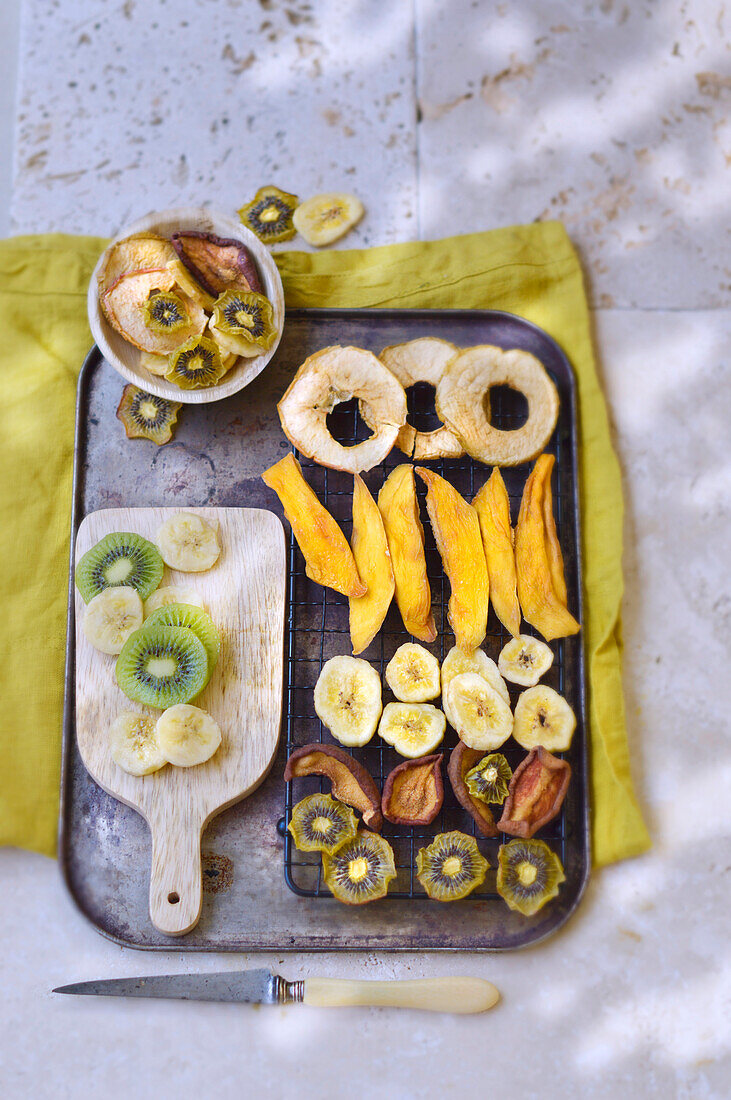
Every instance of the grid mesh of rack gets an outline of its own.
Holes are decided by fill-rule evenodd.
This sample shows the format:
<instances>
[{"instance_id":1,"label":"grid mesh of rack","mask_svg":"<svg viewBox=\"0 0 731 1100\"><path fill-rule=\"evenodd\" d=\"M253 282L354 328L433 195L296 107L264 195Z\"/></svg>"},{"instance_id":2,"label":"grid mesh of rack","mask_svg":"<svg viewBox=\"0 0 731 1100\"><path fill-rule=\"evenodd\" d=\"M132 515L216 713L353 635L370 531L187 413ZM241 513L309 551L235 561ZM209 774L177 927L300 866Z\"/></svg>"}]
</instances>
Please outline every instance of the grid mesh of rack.
<instances>
[{"instance_id":1,"label":"grid mesh of rack","mask_svg":"<svg viewBox=\"0 0 731 1100\"><path fill-rule=\"evenodd\" d=\"M287 675L285 728L287 755L300 746L314 742L336 743L314 712L313 691L322 666L330 657L350 653L348 598L312 582L305 574L305 562L295 540L290 538ZM490 866L485 882L470 895L471 899L494 899L498 847L512 837L483 838L476 830L474 821L456 800L445 773L449 754L459 740L450 725L437 752L443 752L444 801L439 815L430 826L408 827L384 822L382 834L393 847L397 876L389 890L389 898L411 899L427 896L416 876L416 851L431 842L437 834L456 829L475 837ZM424 506L425 486L416 478L425 537L425 550L437 639L427 647L441 662L455 641L447 620L449 589ZM298 454L305 478L349 539L351 535L352 476L320 466ZM569 429L568 413L562 409L557 428L547 450L557 456L553 477L554 512L560 541L570 558L574 534L566 499L571 487L569 463L562 463L562 452ZM297 894L309 897L332 897L323 880L319 853L299 852L285 831L284 850L286 884ZM394 599L379 634L361 656L381 673L384 705L393 698L383 678L387 663L402 643L415 640L405 631ZM468 501L472 499L489 475L491 469L467 457L431 461L427 465L445 477ZM381 791L389 772L404 759L376 733L367 746L349 751L367 768ZM517 429L525 420L525 398L502 386L491 392L490 421L503 430ZM367 438L369 430L360 417L355 399L337 406L327 421L334 438L348 446ZM419 383L407 391L410 424L427 432L438 425L431 387ZM535 835L548 843L565 864L570 831L565 806L557 817ZM286 784L283 826L289 823L294 803L316 790L329 790L329 781L310 776ZM530 465L502 469L511 502L511 515L514 523ZM383 464L363 476L374 498L391 469L409 460L395 447ZM509 636L491 608L483 648L495 661ZM541 681L565 694L565 644L553 642L554 664ZM500 749L514 771L526 753L511 737ZM508 684L513 709L522 688ZM525 633L535 633L526 622L520 628ZM502 808L492 806L497 820Z\"/></svg>"}]
</instances>

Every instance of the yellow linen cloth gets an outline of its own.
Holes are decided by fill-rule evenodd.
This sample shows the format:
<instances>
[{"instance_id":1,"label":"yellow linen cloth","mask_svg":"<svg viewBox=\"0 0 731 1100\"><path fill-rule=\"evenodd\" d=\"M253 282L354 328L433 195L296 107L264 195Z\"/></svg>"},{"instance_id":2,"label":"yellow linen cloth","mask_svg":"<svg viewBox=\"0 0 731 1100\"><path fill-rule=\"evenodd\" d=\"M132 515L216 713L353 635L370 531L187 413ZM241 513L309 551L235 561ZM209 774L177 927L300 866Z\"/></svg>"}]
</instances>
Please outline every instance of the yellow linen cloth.
<instances>
[{"instance_id":1,"label":"yellow linen cloth","mask_svg":"<svg viewBox=\"0 0 731 1100\"><path fill-rule=\"evenodd\" d=\"M3 630L0 654L4 680L1 698L0 842L52 854L55 850L58 802L76 376L91 342L86 319L86 289L104 239L45 234L0 241L0 368L3 383L0 422L6 460L0 490ZM622 491L618 464L611 443L605 404L596 375L580 264L562 224L539 223L429 242L416 242L362 250L276 254L288 307L498 308L523 316L545 329L565 350L576 372L580 415L580 468L584 577L584 624L590 707L593 860L596 866L641 853L650 843L632 788L621 679Z\"/></svg>"}]
</instances>

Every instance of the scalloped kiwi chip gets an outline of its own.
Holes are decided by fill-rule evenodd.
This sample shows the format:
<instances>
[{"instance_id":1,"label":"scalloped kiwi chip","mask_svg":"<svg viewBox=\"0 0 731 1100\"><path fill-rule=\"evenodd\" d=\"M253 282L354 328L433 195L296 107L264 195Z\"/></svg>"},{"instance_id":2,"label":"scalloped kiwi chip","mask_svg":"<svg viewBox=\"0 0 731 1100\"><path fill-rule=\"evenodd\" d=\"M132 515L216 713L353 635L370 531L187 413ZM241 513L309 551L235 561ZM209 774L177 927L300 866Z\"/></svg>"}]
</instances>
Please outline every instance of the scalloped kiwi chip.
<instances>
[{"instance_id":1,"label":"scalloped kiwi chip","mask_svg":"<svg viewBox=\"0 0 731 1100\"><path fill-rule=\"evenodd\" d=\"M501 846L498 854L497 891L510 908L528 916L535 914L551 899L558 894L560 884L565 881L564 869L559 858L544 841L535 839L515 839Z\"/></svg>"},{"instance_id":2,"label":"scalloped kiwi chip","mask_svg":"<svg viewBox=\"0 0 731 1100\"><path fill-rule=\"evenodd\" d=\"M283 191L272 185L259 188L252 200L241 208L238 213L243 224L265 243L274 243L290 239L295 236L296 231L292 220L293 214L300 202L297 196Z\"/></svg>"},{"instance_id":3,"label":"scalloped kiwi chip","mask_svg":"<svg viewBox=\"0 0 731 1100\"><path fill-rule=\"evenodd\" d=\"M116 415L123 425L128 438L142 438L150 440L159 445L163 445L171 440L181 404L177 402L172 402L146 392L133 384L129 384L124 387Z\"/></svg>"},{"instance_id":4,"label":"scalloped kiwi chip","mask_svg":"<svg viewBox=\"0 0 731 1100\"><path fill-rule=\"evenodd\" d=\"M183 298L173 291L152 293L143 306L143 315L146 326L154 332L165 334L179 332L189 324L189 318Z\"/></svg>"},{"instance_id":5,"label":"scalloped kiwi chip","mask_svg":"<svg viewBox=\"0 0 731 1100\"><path fill-rule=\"evenodd\" d=\"M320 851L330 854L334 854L357 835L357 820L351 808L343 803L335 800L329 794L317 793L304 798L293 807L288 830L291 834L295 845L300 851Z\"/></svg>"},{"instance_id":6,"label":"scalloped kiwi chip","mask_svg":"<svg viewBox=\"0 0 731 1100\"><path fill-rule=\"evenodd\" d=\"M159 355L167 355L176 350L183 342L203 333L208 317L198 304L181 293L175 293L176 307L184 316L184 323L171 328L158 324L153 327L148 323L148 299L172 292L175 285L173 276L167 267L159 270L147 271L135 271L124 274L104 293L100 300L104 312L110 324L129 342L141 351Z\"/></svg>"},{"instance_id":7,"label":"scalloped kiwi chip","mask_svg":"<svg viewBox=\"0 0 731 1100\"><path fill-rule=\"evenodd\" d=\"M465 774L465 782L468 789L474 797L484 802L502 804L508 795L510 781L512 777L512 771L504 755L497 753L491 753L486 756L474 767Z\"/></svg>"},{"instance_id":8,"label":"scalloped kiwi chip","mask_svg":"<svg viewBox=\"0 0 731 1100\"><path fill-rule=\"evenodd\" d=\"M272 304L265 296L252 292L241 292L228 290L217 299L209 326L210 331L217 343L228 352L247 357L254 357L269 349L277 336Z\"/></svg>"},{"instance_id":9,"label":"scalloped kiwi chip","mask_svg":"<svg viewBox=\"0 0 731 1100\"><path fill-rule=\"evenodd\" d=\"M226 371L218 346L214 341L207 337L197 336L188 341L171 354L165 378L184 389L204 388L216 385Z\"/></svg>"},{"instance_id":10,"label":"scalloped kiwi chip","mask_svg":"<svg viewBox=\"0 0 731 1100\"><path fill-rule=\"evenodd\" d=\"M484 881L489 864L479 851L475 838L456 830L438 835L428 847L421 848L417 854L417 877L429 897L434 900L445 902L463 899Z\"/></svg>"},{"instance_id":11,"label":"scalloped kiwi chip","mask_svg":"<svg viewBox=\"0 0 731 1100\"><path fill-rule=\"evenodd\" d=\"M386 896L389 884L396 876L394 856L390 843L378 834L359 829L354 838L350 840L333 855L323 854L323 878L334 897L345 904L357 905L367 903Z\"/></svg>"}]
</instances>

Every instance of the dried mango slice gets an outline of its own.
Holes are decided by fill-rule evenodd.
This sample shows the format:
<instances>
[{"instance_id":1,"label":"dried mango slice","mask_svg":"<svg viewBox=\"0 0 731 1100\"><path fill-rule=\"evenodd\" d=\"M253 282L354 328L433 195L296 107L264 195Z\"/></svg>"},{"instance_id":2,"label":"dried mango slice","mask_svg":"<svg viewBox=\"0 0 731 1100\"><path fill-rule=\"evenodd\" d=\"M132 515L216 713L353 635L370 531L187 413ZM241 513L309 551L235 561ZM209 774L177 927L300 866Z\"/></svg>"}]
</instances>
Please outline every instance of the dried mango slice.
<instances>
[{"instance_id":1,"label":"dried mango slice","mask_svg":"<svg viewBox=\"0 0 731 1100\"><path fill-rule=\"evenodd\" d=\"M366 595L351 598L349 604L351 641L354 655L364 651L380 629L394 594L395 586L392 564L382 517L379 508L361 477L355 473L352 510L353 524L351 546L358 573L367 587Z\"/></svg>"},{"instance_id":2,"label":"dried mango slice","mask_svg":"<svg viewBox=\"0 0 731 1100\"><path fill-rule=\"evenodd\" d=\"M554 588L546 535L545 510L545 487L550 478L555 456L543 454L539 457L525 484L515 535L515 553L518 595L524 618L540 632L547 641L577 633L581 628L579 623L569 611ZM556 569L555 547L552 553Z\"/></svg>"},{"instance_id":3,"label":"dried mango slice","mask_svg":"<svg viewBox=\"0 0 731 1100\"><path fill-rule=\"evenodd\" d=\"M557 532L553 510L553 503L551 483L551 472L554 464L553 456L541 456L546 458L549 469L544 482L543 509L543 518L545 533L545 544L552 584L559 601L567 607L567 588L565 578L563 557Z\"/></svg>"},{"instance_id":4,"label":"dried mango slice","mask_svg":"<svg viewBox=\"0 0 731 1100\"><path fill-rule=\"evenodd\" d=\"M277 493L306 562L306 573L313 581L349 596L364 596L367 587L360 579L352 553L343 532L330 514L319 501L301 473L301 468L293 453L289 454L261 474L265 483Z\"/></svg>"},{"instance_id":5,"label":"dried mango slice","mask_svg":"<svg viewBox=\"0 0 731 1100\"><path fill-rule=\"evenodd\" d=\"M428 489L426 503L434 535L451 588L448 615L457 647L468 652L475 650L485 638L489 605L489 580L477 513L445 479L432 471L422 467L416 467L416 471L426 484Z\"/></svg>"},{"instance_id":6,"label":"dried mango slice","mask_svg":"<svg viewBox=\"0 0 731 1100\"><path fill-rule=\"evenodd\" d=\"M495 467L490 477L477 494L472 503L478 515L489 580L490 598L497 617L514 638L519 633L521 616L517 595L517 584L512 530L510 520L510 504L505 484L499 469Z\"/></svg>"},{"instance_id":7,"label":"dried mango slice","mask_svg":"<svg viewBox=\"0 0 731 1100\"><path fill-rule=\"evenodd\" d=\"M431 592L426 569L423 528L420 521L413 468L405 464L394 468L379 492L378 505L384 524L394 574L396 599L406 630L412 635L426 642L434 641L437 634L431 609Z\"/></svg>"}]
</instances>

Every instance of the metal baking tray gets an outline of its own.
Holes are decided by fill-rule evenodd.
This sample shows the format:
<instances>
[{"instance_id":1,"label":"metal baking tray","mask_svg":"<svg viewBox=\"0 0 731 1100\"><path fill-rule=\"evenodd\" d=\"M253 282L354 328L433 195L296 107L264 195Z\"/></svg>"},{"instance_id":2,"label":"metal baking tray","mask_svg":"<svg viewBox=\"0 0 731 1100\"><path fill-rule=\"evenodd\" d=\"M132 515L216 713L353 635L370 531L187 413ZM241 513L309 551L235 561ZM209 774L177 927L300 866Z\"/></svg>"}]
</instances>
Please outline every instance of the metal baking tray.
<instances>
[{"instance_id":1,"label":"metal baking tray","mask_svg":"<svg viewBox=\"0 0 731 1100\"><path fill-rule=\"evenodd\" d=\"M141 948L203 951L282 950L506 950L533 944L560 928L577 906L589 874L588 740L582 634L553 645L557 658L545 681L563 692L577 713L577 732L567 755L574 774L561 816L540 833L561 855L567 877L557 898L531 919L510 911L493 890L498 841L479 841L492 866L481 894L452 905L433 903L421 895L411 869L414 850L432 836L405 829L391 831L400 869L394 896L361 908L342 906L323 891L316 862L301 858L290 845L284 827L293 796L281 780L288 747L322 737L310 696L323 659L348 651L346 601L306 580L297 545L291 544L286 672L282 744L270 776L255 793L213 819L203 837L204 900L200 924L181 940L156 931L148 916L149 834L144 819L100 789L84 769L74 741L74 645L67 652L59 853L64 879L77 906L101 933L120 944ZM263 506L282 513L258 475L290 449L279 424L275 406L302 360L318 348L346 343L374 350L423 335L439 336L462 346L484 343L525 348L541 359L558 386L562 409L550 448L557 454L554 494L571 609L581 615L581 572L577 468L578 427L573 373L564 353L545 332L519 317L497 311L301 310L288 313L282 344L265 372L244 390L223 402L182 408L174 441L161 448L147 441L128 441L115 413L124 383L94 347L85 361L79 378L71 545L83 516L98 508L124 506ZM349 502L345 476L305 464L304 473L347 530ZM432 649L440 657L453 643L441 615L448 594L427 522L427 551L439 637ZM478 490L489 470L467 459L433 465L465 493ZM379 639L366 654L378 666L405 637L393 608ZM493 395L493 410L506 426L520 423L520 401L503 389ZM344 442L359 430L354 405L340 406L331 419L333 431ZM421 386L408 395L416 426L429 428L429 400ZM380 776L401 759L374 747L375 758L361 757ZM515 507L528 467L502 471ZM500 626L491 611L485 648L496 659L501 643ZM450 827L472 828L447 792L445 814ZM379 468L365 476L373 492L381 485L385 471ZM69 600L69 639L73 639L73 599ZM297 797L314 787L298 780ZM401 460L395 451L385 465L388 469ZM449 728L444 747L448 751L455 739ZM514 766L522 752L505 752Z\"/></svg>"}]
</instances>

